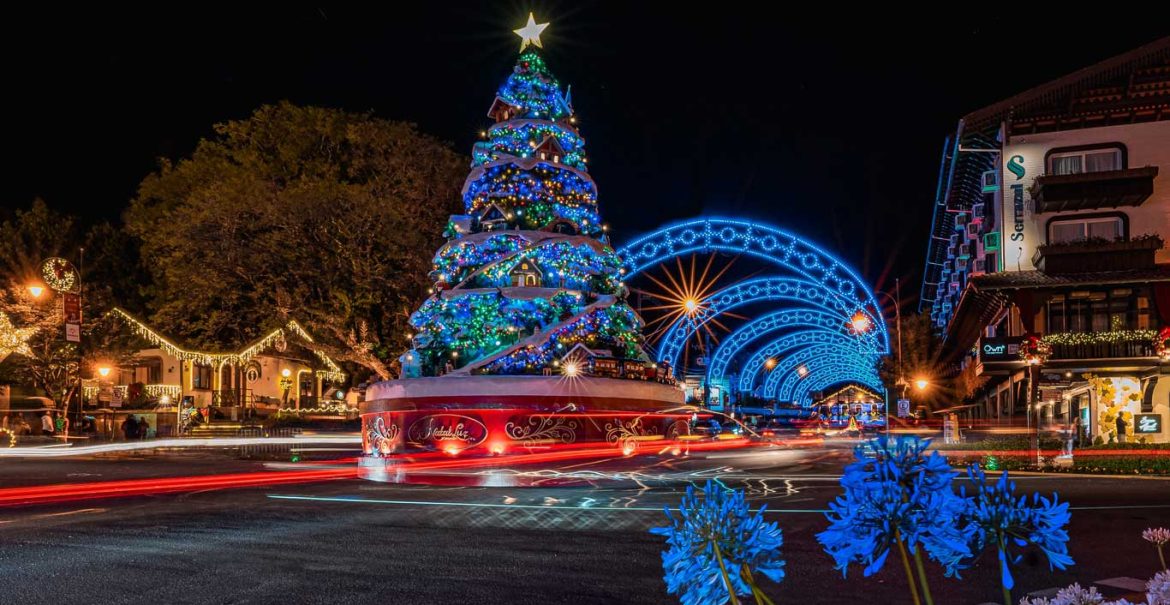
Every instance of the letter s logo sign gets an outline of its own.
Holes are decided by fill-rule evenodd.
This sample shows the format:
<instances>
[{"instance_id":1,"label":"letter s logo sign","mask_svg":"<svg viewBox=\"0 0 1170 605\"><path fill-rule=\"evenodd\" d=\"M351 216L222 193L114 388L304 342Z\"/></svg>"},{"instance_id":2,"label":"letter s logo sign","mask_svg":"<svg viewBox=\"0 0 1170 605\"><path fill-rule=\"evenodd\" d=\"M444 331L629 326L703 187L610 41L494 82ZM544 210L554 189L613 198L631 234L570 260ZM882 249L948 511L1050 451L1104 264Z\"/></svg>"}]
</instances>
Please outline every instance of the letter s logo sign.
<instances>
[{"instance_id":1,"label":"letter s logo sign","mask_svg":"<svg viewBox=\"0 0 1170 605\"><path fill-rule=\"evenodd\" d=\"M1023 178L1025 174L1025 170L1022 164L1025 158L1021 155L1014 155L1009 160L1007 164L1007 169L1015 175L1017 181Z\"/></svg>"}]
</instances>

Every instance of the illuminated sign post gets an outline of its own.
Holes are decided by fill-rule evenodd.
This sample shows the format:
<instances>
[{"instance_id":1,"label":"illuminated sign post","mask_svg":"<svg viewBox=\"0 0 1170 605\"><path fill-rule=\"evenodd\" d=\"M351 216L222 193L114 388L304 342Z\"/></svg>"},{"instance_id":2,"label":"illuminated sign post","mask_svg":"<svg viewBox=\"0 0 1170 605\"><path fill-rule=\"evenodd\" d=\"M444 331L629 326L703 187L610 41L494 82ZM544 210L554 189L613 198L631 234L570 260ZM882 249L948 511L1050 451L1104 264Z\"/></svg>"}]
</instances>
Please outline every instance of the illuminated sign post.
<instances>
[{"instance_id":1,"label":"illuminated sign post","mask_svg":"<svg viewBox=\"0 0 1170 605\"><path fill-rule=\"evenodd\" d=\"M1022 361L1019 354L1020 345L1022 341L1022 337L1013 337L1009 338L983 338L979 345L979 358L982 363L1011 362L1018 362Z\"/></svg>"}]
</instances>

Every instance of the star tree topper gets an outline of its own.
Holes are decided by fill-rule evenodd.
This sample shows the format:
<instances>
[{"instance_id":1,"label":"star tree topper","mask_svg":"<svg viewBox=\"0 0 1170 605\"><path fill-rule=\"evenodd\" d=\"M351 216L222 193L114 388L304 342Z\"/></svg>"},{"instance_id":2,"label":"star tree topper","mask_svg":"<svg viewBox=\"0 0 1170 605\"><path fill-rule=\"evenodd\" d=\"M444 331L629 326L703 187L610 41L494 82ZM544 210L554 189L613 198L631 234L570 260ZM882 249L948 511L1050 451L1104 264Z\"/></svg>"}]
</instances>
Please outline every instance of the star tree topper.
<instances>
[{"instance_id":1,"label":"star tree topper","mask_svg":"<svg viewBox=\"0 0 1170 605\"><path fill-rule=\"evenodd\" d=\"M16 328L5 313L0 312L0 362L11 354L15 353L31 357L32 353L27 344L28 339L36 332L36 328Z\"/></svg>"},{"instance_id":2,"label":"star tree topper","mask_svg":"<svg viewBox=\"0 0 1170 605\"><path fill-rule=\"evenodd\" d=\"M540 35L545 28L549 25L548 23L536 24L533 13L530 12L527 23L523 28L514 30L515 33L522 38L521 51L525 50L530 43L539 48L543 48L540 39Z\"/></svg>"}]
</instances>

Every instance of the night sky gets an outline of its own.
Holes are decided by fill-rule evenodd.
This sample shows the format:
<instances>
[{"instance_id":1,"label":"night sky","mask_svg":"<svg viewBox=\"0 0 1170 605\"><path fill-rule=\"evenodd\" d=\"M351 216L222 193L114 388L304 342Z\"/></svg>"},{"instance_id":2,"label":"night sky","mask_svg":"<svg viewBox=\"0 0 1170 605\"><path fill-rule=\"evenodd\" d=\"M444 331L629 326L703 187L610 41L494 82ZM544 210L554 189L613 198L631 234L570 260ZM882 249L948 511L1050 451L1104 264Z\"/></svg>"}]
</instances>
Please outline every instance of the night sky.
<instances>
[{"instance_id":1,"label":"night sky","mask_svg":"<svg viewBox=\"0 0 1170 605\"><path fill-rule=\"evenodd\" d=\"M179 8L55 10L38 14L7 14L0 27L6 123L1 139L7 164L0 194L5 210L26 206L35 197L89 219L116 219L158 157L185 157L215 122L246 117L258 105L282 100L344 108L414 122L469 155L497 88L515 62L519 39L510 31L523 25L529 10L551 24L542 37L550 67L571 93L600 193L601 210L619 242L671 220L701 216L731 215L773 223L831 248L877 286L889 288L896 274L906 280L905 302L916 296L943 140L963 114L1167 34L1166 21L1122 11L1116 17L1096 11L1076 19L1025 14L1001 4L971 5L962 20L949 15L882 12L859 14L838 3L822 14L766 14L749 5L618 2L513 2L427 2L382 8Z\"/></svg>"}]
</instances>

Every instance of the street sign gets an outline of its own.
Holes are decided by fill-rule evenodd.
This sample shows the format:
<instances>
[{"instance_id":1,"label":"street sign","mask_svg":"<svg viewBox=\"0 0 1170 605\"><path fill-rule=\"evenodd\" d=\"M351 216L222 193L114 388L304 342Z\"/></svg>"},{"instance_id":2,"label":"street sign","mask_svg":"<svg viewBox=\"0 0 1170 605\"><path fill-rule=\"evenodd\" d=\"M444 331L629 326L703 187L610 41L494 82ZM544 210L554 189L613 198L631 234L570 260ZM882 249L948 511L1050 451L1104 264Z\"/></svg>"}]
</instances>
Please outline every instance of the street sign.
<instances>
[{"instance_id":1,"label":"street sign","mask_svg":"<svg viewBox=\"0 0 1170 605\"><path fill-rule=\"evenodd\" d=\"M81 295L76 293L67 292L62 294L64 323L69 324L82 324L82 314Z\"/></svg>"},{"instance_id":2,"label":"street sign","mask_svg":"<svg viewBox=\"0 0 1170 605\"><path fill-rule=\"evenodd\" d=\"M80 343L81 341L80 324L68 323L65 326L65 335L66 341Z\"/></svg>"},{"instance_id":3,"label":"street sign","mask_svg":"<svg viewBox=\"0 0 1170 605\"><path fill-rule=\"evenodd\" d=\"M1141 434L1154 434L1161 433L1162 429L1162 416L1159 414L1140 414L1134 416L1135 422L1134 432Z\"/></svg>"},{"instance_id":4,"label":"street sign","mask_svg":"<svg viewBox=\"0 0 1170 605\"><path fill-rule=\"evenodd\" d=\"M119 389L114 389L111 396L110 403L110 408L118 408L122 407L123 399L123 391Z\"/></svg>"},{"instance_id":5,"label":"street sign","mask_svg":"<svg viewBox=\"0 0 1170 605\"><path fill-rule=\"evenodd\" d=\"M910 401L907 399L899 399L897 402L897 416L903 418L908 417L910 412Z\"/></svg>"}]
</instances>

